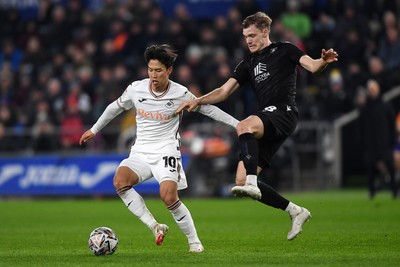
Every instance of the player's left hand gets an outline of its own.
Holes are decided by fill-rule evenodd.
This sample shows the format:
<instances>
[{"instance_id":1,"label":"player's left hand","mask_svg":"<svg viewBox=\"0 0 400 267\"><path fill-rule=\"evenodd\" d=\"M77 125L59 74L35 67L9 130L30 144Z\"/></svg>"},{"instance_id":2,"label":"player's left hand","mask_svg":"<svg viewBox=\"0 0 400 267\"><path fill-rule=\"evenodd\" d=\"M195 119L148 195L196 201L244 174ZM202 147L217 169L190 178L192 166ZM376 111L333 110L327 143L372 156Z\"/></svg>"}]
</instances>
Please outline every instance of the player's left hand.
<instances>
[{"instance_id":1,"label":"player's left hand","mask_svg":"<svg viewBox=\"0 0 400 267\"><path fill-rule=\"evenodd\" d=\"M322 59L327 63L331 63L335 61L338 61L338 53L331 48L328 50L322 49L321 56Z\"/></svg>"}]
</instances>

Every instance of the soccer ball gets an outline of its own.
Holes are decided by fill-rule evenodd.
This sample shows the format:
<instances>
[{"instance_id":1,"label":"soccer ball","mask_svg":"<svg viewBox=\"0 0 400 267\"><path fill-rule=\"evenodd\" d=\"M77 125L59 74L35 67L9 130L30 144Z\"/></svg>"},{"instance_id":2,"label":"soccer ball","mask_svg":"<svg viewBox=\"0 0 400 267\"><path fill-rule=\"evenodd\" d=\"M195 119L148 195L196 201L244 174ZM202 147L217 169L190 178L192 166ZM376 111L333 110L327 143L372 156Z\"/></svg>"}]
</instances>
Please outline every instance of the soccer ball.
<instances>
[{"instance_id":1,"label":"soccer ball","mask_svg":"<svg viewBox=\"0 0 400 267\"><path fill-rule=\"evenodd\" d=\"M116 250L118 246L118 239L115 233L111 228L105 227L98 227L92 231L89 237L88 244L89 248L94 254L98 256L103 255L109 255L113 254Z\"/></svg>"}]
</instances>

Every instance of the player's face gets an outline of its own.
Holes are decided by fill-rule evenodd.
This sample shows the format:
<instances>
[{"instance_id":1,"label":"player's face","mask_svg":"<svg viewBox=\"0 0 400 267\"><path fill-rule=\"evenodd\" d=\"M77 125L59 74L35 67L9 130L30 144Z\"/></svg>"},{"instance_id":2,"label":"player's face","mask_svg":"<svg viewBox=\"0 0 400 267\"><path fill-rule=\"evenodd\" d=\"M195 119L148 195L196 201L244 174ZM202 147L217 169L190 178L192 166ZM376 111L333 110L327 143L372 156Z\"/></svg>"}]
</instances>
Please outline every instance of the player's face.
<instances>
[{"instance_id":1,"label":"player's face","mask_svg":"<svg viewBox=\"0 0 400 267\"><path fill-rule=\"evenodd\" d=\"M150 79L150 82L152 90L161 92L166 90L168 85L169 77L169 76L172 71L172 67L168 68L158 60L153 60L153 59L148 62L148 75Z\"/></svg>"},{"instance_id":2,"label":"player's face","mask_svg":"<svg viewBox=\"0 0 400 267\"><path fill-rule=\"evenodd\" d=\"M243 29L243 35L250 51L252 53L254 53L260 51L267 46L268 46L268 39L269 41L268 34L268 29L261 30L257 28L256 27L255 25L251 25L247 28Z\"/></svg>"}]
</instances>

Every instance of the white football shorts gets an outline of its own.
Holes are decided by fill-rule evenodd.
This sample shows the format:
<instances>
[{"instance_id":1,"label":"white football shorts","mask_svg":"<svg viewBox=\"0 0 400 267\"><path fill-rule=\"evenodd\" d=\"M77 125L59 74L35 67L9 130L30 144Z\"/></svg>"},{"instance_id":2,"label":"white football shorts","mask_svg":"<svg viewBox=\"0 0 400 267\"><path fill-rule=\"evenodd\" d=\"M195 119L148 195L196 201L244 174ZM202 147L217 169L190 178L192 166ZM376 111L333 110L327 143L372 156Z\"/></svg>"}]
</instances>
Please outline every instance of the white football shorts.
<instances>
[{"instance_id":1,"label":"white football shorts","mask_svg":"<svg viewBox=\"0 0 400 267\"><path fill-rule=\"evenodd\" d=\"M131 169L138 175L139 179L139 184L153 177L160 183L167 180L174 181L178 184L178 190L181 190L187 188L187 182L185 173L182 166L182 162L181 155L178 151L174 151L170 153L146 153L134 151L134 149L132 149L128 158L124 159L119 166L125 166Z\"/></svg>"}]
</instances>

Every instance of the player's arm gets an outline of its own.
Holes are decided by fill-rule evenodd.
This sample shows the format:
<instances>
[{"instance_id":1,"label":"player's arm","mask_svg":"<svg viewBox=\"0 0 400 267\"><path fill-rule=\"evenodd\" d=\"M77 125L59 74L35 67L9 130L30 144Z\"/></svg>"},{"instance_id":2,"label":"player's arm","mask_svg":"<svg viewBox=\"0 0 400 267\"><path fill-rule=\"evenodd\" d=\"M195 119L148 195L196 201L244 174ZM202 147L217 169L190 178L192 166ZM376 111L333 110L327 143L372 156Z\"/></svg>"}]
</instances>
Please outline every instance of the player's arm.
<instances>
[{"instance_id":1,"label":"player's arm","mask_svg":"<svg viewBox=\"0 0 400 267\"><path fill-rule=\"evenodd\" d=\"M107 106L107 107L97 121L92 127L91 129L86 131L81 137L79 143L81 145L92 139L93 137L113 119L118 115L124 111L124 109L118 105L117 100Z\"/></svg>"},{"instance_id":2,"label":"player's arm","mask_svg":"<svg viewBox=\"0 0 400 267\"><path fill-rule=\"evenodd\" d=\"M299 61L301 66L307 70L313 73L320 72L325 69L326 66L330 63L334 62L338 60L338 55L336 51L335 52L332 48L328 50L322 49L321 56L322 57L318 59L314 59L307 55L302 56Z\"/></svg>"},{"instance_id":3,"label":"player's arm","mask_svg":"<svg viewBox=\"0 0 400 267\"><path fill-rule=\"evenodd\" d=\"M235 128L236 130L236 127L239 122L239 121L230 115L213 105L205 104L207 105L201 105L199 110L197 111L202 114L207 116L215 120L231 126Z\"/></svg>"},{"instance_id":4,"label":"player's arm","mask_svg":"<svg viewBox=\"0 0 400 267\"><path fill-rule=\"evenodd\" d=\"M189 111L197 111L197 107L200 105L209 104L213 104L218 103L228 98L233 92L239 88L239 83L234 78L230 78L229 80L220 87L215 89L209 93L201 97L191 100L185 102L177 109L175 113L180 113L183 109L187 109Z\"/></svg>"}]
</instances>

